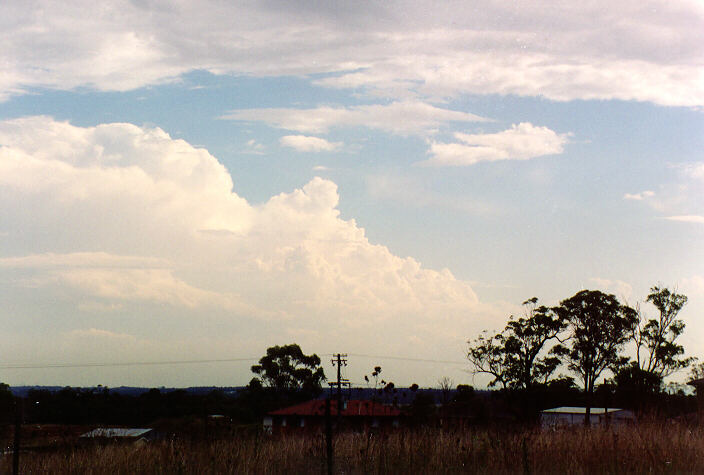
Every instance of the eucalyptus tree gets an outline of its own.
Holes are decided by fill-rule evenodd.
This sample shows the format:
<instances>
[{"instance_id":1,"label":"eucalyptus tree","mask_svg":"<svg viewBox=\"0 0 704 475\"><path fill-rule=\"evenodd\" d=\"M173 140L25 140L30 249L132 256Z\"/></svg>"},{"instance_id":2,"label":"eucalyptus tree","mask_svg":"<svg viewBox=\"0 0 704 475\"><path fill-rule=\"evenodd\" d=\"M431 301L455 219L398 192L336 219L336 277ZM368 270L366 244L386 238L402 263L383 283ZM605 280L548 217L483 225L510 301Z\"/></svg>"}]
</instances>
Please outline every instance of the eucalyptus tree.
<instances>
[{"instance_id":1,"label":"eucalyptus tree","mask_svg":"<svg viewBox=\"0 0 704 475\"><path fill-rule=\"evenodd\" d=\"M634 328L632 337L636 344L636 364L643 371L654 375L662 379L690 365L694 359L684 357L684 347L676 342L677 338L683 333L685 326L684 321L676 317L687 302L687 296L671 291L667 287L653 286L645 301L652 303L659 313L658 318L644 319L638 310L638 325Z\"/></svg>"},{"instance_id":2,"label":"eucalyptus tree","mask_svg":"<svg viewBox=\"0 0 704 475\"><path fill-rule=\"evenodd\" d=\"M502 332L493 334L485 332L474 340L469 342L467 357L472 367L473 372L489 374L494 378L488 385L500 384L505 388L515 388L530 389L538 383L545 383L550 376L560 364L559 358L553 354L547 353L548 342L559 339L559 335L566 329L566 321L552 308L538 305L538 299L534 297L524 302L524 316L517 318L512 316Z\"/></svg>"},{"instance_id":3,"label":"eucalyptus tree","mask_svg":"<svg viewBox=\"0 0 704 475\"><path fill-rule=\"evenodd\" d=\"M312 395L316 395L322 393L322 383L326 378L319 358L316 354L306 355L296 343L280 346L274 346L267 349L266 355L261 358L259 364L251 366L251 371L260 377L254 378L250 385L259 385L271 388L276 391L284 393L299 392Z\"/></svg>"},{"instance_id":4,"label":"eucalyptus tree","mask_svg":"<svg viewBox=\"0 0 704 475\"><path fill-rule=\"evenodd\" d=\"M587 398L587 405L584 424L589 424L591 402L596 381L606 369L613 368L624 361L619 352L630 338L638 322L637 312L631 307L621 304L614 295L592 290L582 290L570 298L562 301L556 311L564 321L569 322L569 346L560 348L560 353L570 370L576 373L582 381Z\"/></svg>"}]
</instances>

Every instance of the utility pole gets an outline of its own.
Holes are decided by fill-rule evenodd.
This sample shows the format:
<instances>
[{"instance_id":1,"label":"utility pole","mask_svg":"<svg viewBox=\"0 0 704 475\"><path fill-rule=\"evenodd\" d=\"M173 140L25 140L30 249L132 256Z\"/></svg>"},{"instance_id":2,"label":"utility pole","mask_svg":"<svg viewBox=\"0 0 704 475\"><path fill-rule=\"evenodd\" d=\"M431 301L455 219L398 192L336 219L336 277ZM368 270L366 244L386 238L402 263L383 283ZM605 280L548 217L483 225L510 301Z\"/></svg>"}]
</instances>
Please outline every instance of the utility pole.
<instances>
[{"instance_id":1,"label":"utility pole","mask_svg":"<svg viewBox=\"0 0 704 475\"><path fill-rule=\"evenodd\" d=\"M337 367L337 381L328 383L332 390L332 387L336 387L337 391L337 424L339 430L341 418L340 417L342 409L342 386L350 387L350 383L349 380L342 377L342 366L347 366L347 354L338 353L333 355L333 359L331 361L332 365Z\"/></svg>"},{"instance_id":2,"label":"utility pole","mask_svg":"<svg viewBox=\"0 0 704 475\"><path fill-rule=\"evenodd\" d=\"M21 428L24 416L23 411L23 400L19 397L15 397L15 426L14 433L13 456L13 475L19 475L19 462L21 442Z\"/></svg>"},{"instance_id":3,"label":"utility pole","mask_svg":"<svg viewBox=\"0 0 704 475\"><path fill-rule=\"evenodd\" d=\"M325 428L326 450L327 471L328 475L333 475L333 454L332 431L331 411L330 408L331 404L328 396L325 401Z\"/></svg>"}]
</instances>

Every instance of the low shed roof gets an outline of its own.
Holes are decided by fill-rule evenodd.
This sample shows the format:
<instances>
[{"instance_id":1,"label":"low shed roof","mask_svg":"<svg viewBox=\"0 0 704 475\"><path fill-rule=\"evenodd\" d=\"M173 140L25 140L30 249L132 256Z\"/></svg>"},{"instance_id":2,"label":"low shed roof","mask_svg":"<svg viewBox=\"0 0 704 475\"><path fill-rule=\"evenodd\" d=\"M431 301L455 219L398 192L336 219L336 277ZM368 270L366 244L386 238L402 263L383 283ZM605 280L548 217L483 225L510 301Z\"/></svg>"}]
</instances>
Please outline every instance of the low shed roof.
<instances>
[{"instance_id":1,"label":"low shed roof","mask_svg":"<svg viewBox=\"0 0 704 475\"><path fill-rule=\"evenodd\" d=\"M586 414L586 407L572 407L566 406L564 407L560 407L544 410L540 412L544 413L572 414ZM590 414L599 415L597 414L612 413L622 411L625 409L617 408L603 408L592 407L590 410Z\"/></svg>"},{"instance_id":2,"label":"low shed roof","mask_svg":"<svg viewBox=\"0 0 704 475\"><path fill-rule=\"evenodd\" d=\"M89 438L139 438L153 430L149 428L97 428L80 436L80 437Z\"/></svg>"}]
</instances>

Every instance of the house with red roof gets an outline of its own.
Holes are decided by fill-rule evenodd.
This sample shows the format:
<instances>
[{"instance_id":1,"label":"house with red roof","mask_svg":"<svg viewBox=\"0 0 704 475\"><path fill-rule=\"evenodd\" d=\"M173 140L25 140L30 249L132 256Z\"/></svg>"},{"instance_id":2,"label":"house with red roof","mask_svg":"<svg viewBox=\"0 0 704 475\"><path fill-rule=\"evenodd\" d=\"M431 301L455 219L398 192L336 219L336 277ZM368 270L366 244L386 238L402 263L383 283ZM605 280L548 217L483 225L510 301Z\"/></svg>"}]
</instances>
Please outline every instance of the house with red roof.
<instances>
[{"instance_id":1,"label":"house with red roof","mask_svg":"<svg viewBox=\"0 0 704 475\"><path fill-rule=\"evenodd\" d=\"M330 414L333 426L338 424L346 429L357 430L380 429L398 427L400 423L401 411L395 407L375 401L365 400L343 400L338 410L338 400L330 400ZM322 399L317 399L270 412L264 417L263 423L265 431L272 434L299 431L314 431L323 429L325 425L325 409L326 401Z\"/></svg>"}]
</instances>

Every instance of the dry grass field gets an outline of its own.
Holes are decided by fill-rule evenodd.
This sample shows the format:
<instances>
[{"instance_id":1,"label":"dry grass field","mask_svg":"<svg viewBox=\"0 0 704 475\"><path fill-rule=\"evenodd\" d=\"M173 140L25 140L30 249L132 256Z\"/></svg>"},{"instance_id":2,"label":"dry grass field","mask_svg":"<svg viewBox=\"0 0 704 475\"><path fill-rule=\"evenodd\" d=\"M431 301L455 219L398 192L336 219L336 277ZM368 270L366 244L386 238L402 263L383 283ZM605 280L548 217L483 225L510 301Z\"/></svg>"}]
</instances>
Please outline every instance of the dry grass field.
<instances>
[{"instance_id":1,"label":"dry grass field","mask_svg":"<svg viewBox=\"0 0 704 475\"><path fill-rule=\"evenodd\" d=\"M616 429L523 430L519 431L481 429L453 432L446 432L436 429L400 430L386 434L339 434L335 440L335 473L647 473L704 473L704 430L669 424L642 424ZM129 445L84 447L35 453L22 453L19 473L131 474L138 473L325 473L325 443L321 434L278 437L251 435L244 437L205 442L163 441L137 446ZM5 455L0 466L0 473L9 473L11 469L11 455Z\"/></svg>"}]
</instances>

